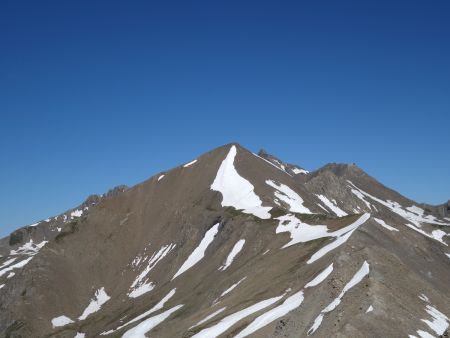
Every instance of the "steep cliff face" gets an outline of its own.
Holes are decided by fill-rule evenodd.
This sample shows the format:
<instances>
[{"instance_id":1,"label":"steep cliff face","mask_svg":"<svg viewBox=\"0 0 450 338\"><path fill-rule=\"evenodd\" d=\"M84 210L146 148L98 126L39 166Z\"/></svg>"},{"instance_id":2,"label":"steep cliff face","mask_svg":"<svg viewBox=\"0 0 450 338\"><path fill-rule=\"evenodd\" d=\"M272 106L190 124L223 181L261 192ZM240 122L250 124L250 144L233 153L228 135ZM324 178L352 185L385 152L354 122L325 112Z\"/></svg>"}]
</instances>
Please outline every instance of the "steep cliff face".
<instances>
[{"instance_id":1,"label":"steep cliff face","mask_svg":"<svg viewBox=\"0 0 450 338\"><path fill-rule=\"evenodd\" d=\"M19 229L0 242L0 337L246 337L398 337L441 336L448 332L450 309L450 221L440 208L420 205L387 188L354 165L331 164L311 173L298 166L288 164L265 152L254 154L236 144L229 144L216 149L172 170L158 174L131 188L121 187L108 194L91 197L79 207L47 220Z\"/></svg>"}]
</instances>

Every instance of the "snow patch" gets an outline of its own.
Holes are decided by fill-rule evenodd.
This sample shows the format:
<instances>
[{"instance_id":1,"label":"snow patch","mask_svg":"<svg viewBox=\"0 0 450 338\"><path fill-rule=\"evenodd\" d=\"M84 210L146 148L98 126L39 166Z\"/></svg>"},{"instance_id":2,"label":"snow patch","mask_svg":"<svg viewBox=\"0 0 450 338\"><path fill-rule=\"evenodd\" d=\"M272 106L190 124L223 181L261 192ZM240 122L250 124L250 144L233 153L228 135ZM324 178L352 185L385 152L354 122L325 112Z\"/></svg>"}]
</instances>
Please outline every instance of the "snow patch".
<instances>
[{"instance_id":1,"label":"snow patch","mask_svg":"<svg viewBox=\"0 0 450 338\"><path fill-rule=\"evenodd\" d=\"M280 300L284 296L275 297L261 301L255 304L244 309L227 316L221 320L216 324L208 328L203 329L198 333L191 337L193 338L210 338L217 337L227 330L242 319L252 314L270 306Z\"/></svg>"},{"instance_id":2,"label":"snow patch","mask_svg":"<svg viewBox=\"0 0 450 338\"><path fill-rule=\"evenodd\" d=\"M183 165L184 168L185 166L185 168L190 166L197 162L197 159L196 159L192 161Z\"/></svg>"},{"instance_id":3,"label":"snow patch","mask_svg":"<svg viewBox=\"0 0 450 338\"><path fill-rule=\"evenodd\" d=\"M245 243L245 239L240 239L234 246L231 251L227 257L224 265L220 267L219 266L219 270L224 271L230 266L234 259L239 253L242 249Z\"/></svg>"},{"instance_id":4,"label":"snow patch","mask_svg":"<svg viewBox=\"0 0 450 338\"><path fill-rule=\"evenodd\" d=\"M27 255L32 256L38 253L40 249L45 246L48 242L49 241L43 241L37 244L34 244L33 240L31 238L29 241L21 246L15 250L10 250L10 255Z\"/></svg>"},{"instance_id":5,"label":"snow patch","mask_svg":"<svg viewBox=\"0 0 450 338\"><path fill-rule=\"evenodd\" d=\"M243 281L248 277L244 277L236 283L231 286L222 293L219 297L220 298L231 292L233 290Z\"/></svg>"},{"instance_id":6,"label":"snow patch","mask_svg":"<svg viewBox=\"0 0 450 338\"><path fill-rule=\"evenodd\" d=\"M377 202L391 210L393 212L410 222L415 226L419 228L421 227L422 223L426 223L440 225L450 225L450 223L446 223L438 220L434 216L430 215L424 215L424 211L422 209L415 206L408 207L405 209L397 202L388 200L386 201L383 200L371 195L355 186L351 181L346 181L350 184L356 189L363 195Z\"/></svg>"},{"instance_id":7,"label":"snow patch","mask_svg":"<svg viewBox=\"0 0 450 338\"><path fill-rule=\"evenodd\" d=\"M109 300L110 298L105 291L104 286L96 291L95 296L91 301L82 314L79 318L79 320L83 320L85 319L90 315L100 310L101 306Z\"/></svg>"},{"instance_id":8,"label":"snow patch","mask_svg":"<svg viewBox=\"0 0 450 338\"><path fill-rule=\"evenodd\" d=\"M365 260L361 267L355 274L350 281L346 284L344 288L338 296L338 297L333 300L327 307L323 309L319 315L315 320L311 328L309 329L307 334L310 335L314 333L319 327L323 320L324 315L334 310L340 303L346 292L356 285L361 282L363 278L369 274L369 265Z\"/></svg>"},{"instance_id":9,"label":"snow patch","mask_svg":"<svg viewBox=\"0 0 450 338\"><path fill-rule=\"evenodd\" d=\"M219 223L217 223L210 229L206 232L198 247L194 249L194 250L177 272L172 279L172 280L186 271L199 262L204 257L206 249L212 242L217 233L218 233Z\"/></svg>"},{"instance_id":10,"label":"snow patch","mask_svg":"<svg viewBox=\"0 0 450 338\"><path fill-rule=\"evenodd\" d=\"M366 313L369 313L373 311L373 307L371 304L366 311Z\"/></svg>"},{"instance_id":11,"label":"snow patch","mask_svg":"<svg viewBox=\"0 0 450 338\"><path fill-rule=\"evenodd\" d=\"M306 242L320 238L330 236L330 234L326 225L311 225L304 223L299 219L295 216L291 214L287 214L276 218L275 219L280 221L276 229L276 233L290 232L291 241L284 245L282 248L285 248L298 243L302 243Z\"/></svg>"},{"instance_id":12,"label":"snow patch","mask_svg":"<svg viewBox=\"0 0 450 338\"><path fill-rule=\"evenodd\" d=\"M174 312L184 306L182 304L171 308L155 316L146 319L139 324L133 328L125 332L122 338L146 338L146 333L153 329L153 328L161 323L166 319Z\"/></svg>"},{"instance_id":13,"label":"snow patch","mask_svg":"<svg viewBox=\"0 0 450 338\"><path fill-rule=\"evenodd\" d=\"M266 180L266 184L272 187L277 190L273 193L278 199L286 203L289 207L289 211L298 213L313 214L310 210L303 205L304 201L296 192L286 185L281 183L277 183L271 180Z\"/></svg>"},{"instance_id":14,"label":"snow patch","mask_svg":"<svg viewBox=\"0 0 450 338\"><path fill-rule=\"evenodd\" d=\"M190 329L194 328L205 323L216 316L222 312L227 308L225 307L223 307L212 313L203 319L201 320L197 323L189 328Z\"/></svg>"},{"instance_id":15,"label":"snow patch","mask_svg":"<svg viewBox=\"0 0 450 338\"><path fill-rule=\"evenodd\" d=\"M367 214L362 215L359 219L350 225L346 227L336 231L331 234L336 237L337 237L334 241L326 245L313 254L306 264L310 264L319 259L328 253L341 245L346 242L356 229L363 224L370 218L370 213L365 213Z\"/></svg>"},{"instance_id":16,"label":"snow patch","mask_svg":"<svg viewBox=\"0 0 450 338\"><path fill-rule=\"evenodd\" d=\"M246 337L250 335L261 328L267 325L290 312L301 305L304 299L303 290L301 290L286 299L282 304L277 306L270 310L259 316L237 335L236 334L235 338L241 338Z\"/></svg>"},{"instance_id":17,"label":"snow patch","mask_svg":"<svg viewBox=\"0 0 450 338\"><path fill-rule=\"evenodd\" d=\"M163 174L159 176L157 180L158 181L159 181L165 177L165 175Z\"/></svg>"},{"instance_id":18,"label":"snow patch","mask_svg":"<svg viewBox=\"0 0 450 338\"><path fill-rule=\"evenodd\" d=\"M263 207L261 199L255 194L253 185L247 180L239 175L234 166L234 160L237 153L237 148L233 144L227 156L223 161L220 166L215 179L210 188L215 191L219 191L222 195L223 199L221 203L222 207L230 206L245 213L252 214L263 219L269 219L271 216L269 212L272 207Z\"/></svg>"},{"instance_id":19,"label":"snow patch","mask_svg":"<svg viewBox=\"0 0 450 338\"><path fill-rule=\"evenodd\" d=\"M149 282L147 277L149 272L156 266L158 262L162 260L166 255L176 247L176 244L169 244L161 247L159 251L154 253L153 254L147 263L147 265L145 268L137 277L133 282L130 288L130 292L128 294L129 297L134 298L138 297L152 290L155 286L150 282ZM133 260L132 264L139 264L141 257L137 260Z\"/></svg>"},{"instance_id":20,"label":"snow patch","mask_svg":"<svg viewBox=\"0 0 450 338\"><path fill-rule=\"evenodd\" d=\"M312 280L308 283L306 284L304 288L307 288L316 286L322 282L330 275L333 270L333 264L332 262L329 266L320 273Z\"/></svg>"},{"instance_id":21,"label":"snow patch","mask_svg":"<svg viewBox=\"0 0 450 338\"><path fill-rule=\"evenodd\" d=\"M77 332L77 334L73 337L76 338L85 338L85 333L83 333Z\"/></svg>"},{"instance_id":22,"label":"snow patch","mask_svg":"<svg viewBox=\"0 0 450 338\"><path fill-rule=\"evenodd\" d=\"M316 196L331 210L339 217L347 216L348 214L337 206L336 204L330 201L327 197L323 195L317 194Z\"/></svg>"},{"instance_id":23,"label":"snow patch","mask_svg":"<svg viewBox=\"0 0 450 338\"><path fill-rule=\"evenodd\" d=\"M0 277L4 275L8 272L10 272L15 269L23 268L33 257L30 257L26 259L19 262L15 264L10 265L0 271Z\"/></svg>"},{"instance_id":24,"label":"snow patch","mask_svg":"<svg viewBox=\"0 0 450 338\"><path fill-rule=\"evenodd\" d=\"M149 310L136 317L115 329L104 332L99 335L106 335L110 334L127 326L143 318L148 316L153 313L163 308L165 304L168 300L172 298L176 291L176 288L174 288L154 306Z\"/></svg>"},{"instance_id":25,"label":"snow patch","mask_svg":"<svg viewBox=\"0 0 450 338\"><path fill-rule=\"evenodd\" d=\"M430 305L426 305L426 311L431 317L431 319L421 319L421 321L425 322L438 336L443 335L443 334L449 326L449 318L441 312L439 311L434 307Z\"/></svg>"},{"instance_id":26,"label":"snow patch","mask_svg":"<svg viewBox=\"0 0 450 338\"><path fill-rule=\"evenodd\" d=\"M64 326L71 323L73 323L75 322L68 317L63 315L52 319L51 321L53 328L58 327Z\"/></svg>"},{"instance_id":27,"label":"snow patch","mask_svg":"<svg viewBox=\"0 0 450 338\"><path fill-rule=\"evenodd\" d=\"M82 210L76 209L78 210L75 210L70 213L71 219L73 219L75 217L81 217L83 213L83 210Z\"/></svg>"},{"instance_id":28,"label":"snow patch","mask_svg":"<svg viewBox=\"0 0 450 338\"><path fill-rule=\"evenodd\" d=\"M292 171L295 172L293 173L297 175L300 174L308 174L309 172L309 171L295 167L294 169L293 167Z\"/></svg>"},{"instance_id":29,"label":"snow patch","mask_svg":"<svg viewBox=\"0 0 450 338\"><path fill-rule=\"evenodd\" d=\"M399 231L399 230L387 224L382 220L374 217L373 219L379 224L383 227L391 231Z\"/></svg>"},{"instance_id":30,"label":"snow patch","mask_svg":"<svg viewBox=\"0 0 450 338\"><path fill-rule=\"evenodd\" d=\"M435 230L430 234L419 228L411 224L405 224L405 226L429 238L434 239L438 241L446 246L448 246L448 244L443 241L443 236L447 235L446 233L441 230Z\"/></svg>"}]
</instances>

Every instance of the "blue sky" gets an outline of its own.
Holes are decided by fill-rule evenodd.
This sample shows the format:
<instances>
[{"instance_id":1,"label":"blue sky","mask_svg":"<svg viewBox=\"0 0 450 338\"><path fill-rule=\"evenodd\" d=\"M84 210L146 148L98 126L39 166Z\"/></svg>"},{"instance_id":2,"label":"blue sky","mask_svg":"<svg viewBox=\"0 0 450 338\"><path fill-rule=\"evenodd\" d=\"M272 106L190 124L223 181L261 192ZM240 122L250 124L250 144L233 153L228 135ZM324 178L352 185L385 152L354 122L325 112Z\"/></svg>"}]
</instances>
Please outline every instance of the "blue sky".
<instances>
[{"instance_id":1,"label":"blue sky","mask_svg":"<svg viewBox=\"0 0 450 338\"><path fill-rule=\"evenodd\" d=\"M440 204L450 198L449 157L450 135L450 1L163 1L124 2L106 1L3 1L0 6L0 237L22 225L57 214L80 203L91 193L101 193L118 184L134 185L160 171L173 167L217 146L235 141L254 151L264 148L285 160L313 170L329 162L354 162L385 184L418 201Z\"/></svg>"}]
</instances>

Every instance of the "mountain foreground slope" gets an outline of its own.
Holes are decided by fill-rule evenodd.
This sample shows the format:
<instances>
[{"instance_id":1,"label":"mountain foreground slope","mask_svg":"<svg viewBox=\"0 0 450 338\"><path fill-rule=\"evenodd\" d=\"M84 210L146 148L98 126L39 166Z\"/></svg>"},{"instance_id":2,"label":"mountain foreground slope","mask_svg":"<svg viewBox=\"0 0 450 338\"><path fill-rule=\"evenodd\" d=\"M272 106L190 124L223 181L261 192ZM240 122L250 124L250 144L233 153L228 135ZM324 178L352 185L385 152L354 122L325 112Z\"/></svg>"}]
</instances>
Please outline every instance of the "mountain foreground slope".
<instances>
[{"instance_id":1,"label":"mountain foreground slope","mask_svg":"<svg viewBox=\"0 0 450 338\"><path fill-rule=\"evenodd\" d=\"M384 186L352 164L329 164L314 172L284 162L265 152L254 154L236 144L229 144L211 151L188 163L157 175L131 188L121 186L101 196L91 196L80 206L62 214L19 229L0 241L0 337L206 337L448 337L450 318L450 205L431 206L417 203Z\"/></svg>"}]
</instances>

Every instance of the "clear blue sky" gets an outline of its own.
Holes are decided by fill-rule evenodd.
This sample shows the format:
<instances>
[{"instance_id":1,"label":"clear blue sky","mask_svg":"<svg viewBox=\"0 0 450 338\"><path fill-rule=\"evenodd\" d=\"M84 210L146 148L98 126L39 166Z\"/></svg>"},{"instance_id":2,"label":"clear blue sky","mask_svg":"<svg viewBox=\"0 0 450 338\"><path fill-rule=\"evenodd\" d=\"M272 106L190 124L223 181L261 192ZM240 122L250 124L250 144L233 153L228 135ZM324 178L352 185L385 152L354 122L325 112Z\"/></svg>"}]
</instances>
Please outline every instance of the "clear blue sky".
<instances>
[{"instance_id":1,"label":"clear blue sky","mask_svg":"<svg viewBox=\"0 0 450 338\"><path fill-rule=\"evenodd\" d=\"M450 1L341 1L122 1L3 1L0 6L0 237L18 227L59 213L80 203L91 193L101 193L118 184L132 185L222 144L235 141L255 151L262 147L282 158L311 170L330 162L354 162L385 184L418 201L441 203L450 198Z\"/></svg>"}]
</instances>

